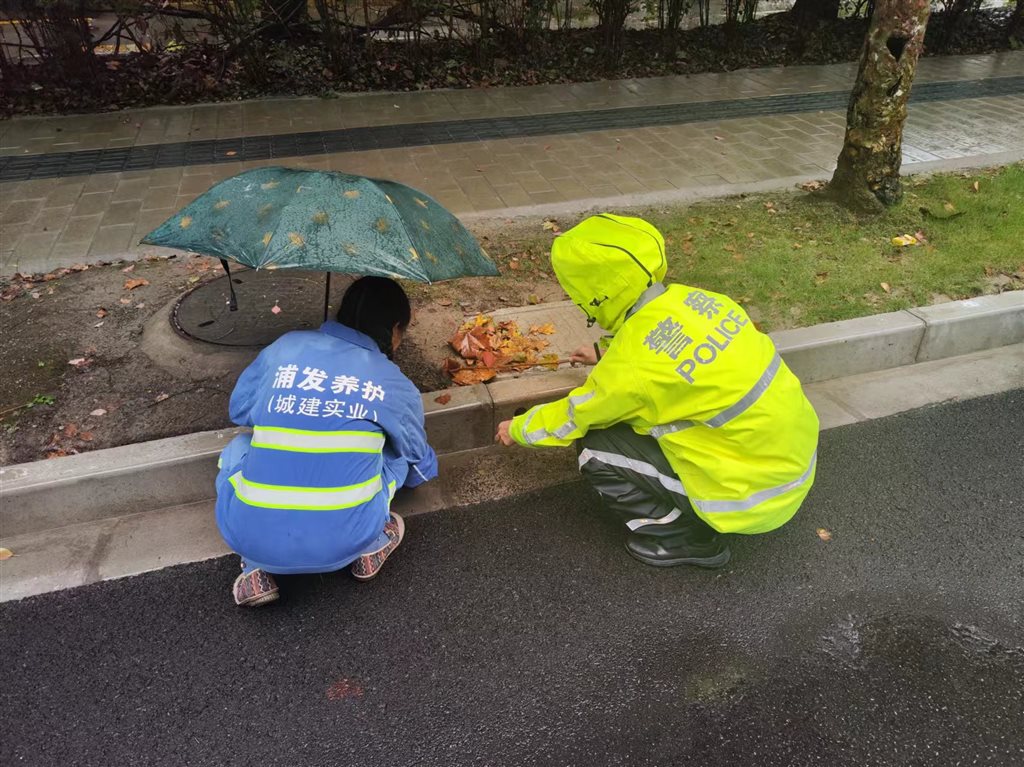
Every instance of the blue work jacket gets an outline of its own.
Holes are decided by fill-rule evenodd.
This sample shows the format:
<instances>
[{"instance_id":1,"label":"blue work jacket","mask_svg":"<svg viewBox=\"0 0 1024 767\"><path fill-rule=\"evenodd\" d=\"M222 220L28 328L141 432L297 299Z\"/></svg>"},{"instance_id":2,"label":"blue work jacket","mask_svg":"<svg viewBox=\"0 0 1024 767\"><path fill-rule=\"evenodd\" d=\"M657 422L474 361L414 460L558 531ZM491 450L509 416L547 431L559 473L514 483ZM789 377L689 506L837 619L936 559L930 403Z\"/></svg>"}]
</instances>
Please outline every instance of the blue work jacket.
<instances>
[{"instance_id":1,"label":"blue work jacket","mask_svg":"<svg viewBox=\"0 0 1024 767\"><path fill-rule=\"evenodd\" d=\"M316 331L289 332L262 351L239 378L230 401L230 419L254 431L237 439L222 452L218 481L217 522L225 541L248 562L275 573L328 572L342 568L361 554L381 535L395 490L402 486L416 486L437 476L437 459L425 436L423 403L417 389L366 335L331 320Z\"/></svg>"}]
</instances>

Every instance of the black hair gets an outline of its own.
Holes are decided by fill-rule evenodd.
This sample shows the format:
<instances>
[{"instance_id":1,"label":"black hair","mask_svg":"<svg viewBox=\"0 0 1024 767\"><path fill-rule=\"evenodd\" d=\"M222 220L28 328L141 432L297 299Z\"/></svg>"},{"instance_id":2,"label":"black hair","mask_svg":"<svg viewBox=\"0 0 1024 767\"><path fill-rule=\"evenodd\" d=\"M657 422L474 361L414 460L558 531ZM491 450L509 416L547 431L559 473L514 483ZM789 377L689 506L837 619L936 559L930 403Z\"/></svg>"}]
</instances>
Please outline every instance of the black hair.
<instances>
[{"instance_id":1,"label":"black hair","mask_svg":"<svg viewBox=\"0 0 1024 767\"><path fill-rule=\"evenodd\" d=\"M393 329L396 325L404 332L411 320L411 306L405 291L396 281L385 277L367 276L354 281L346 291L337 315L337 321L368 336L376 342L381 352L391 359L393 355L392 342Z\"/></svg>"}]
</instances>

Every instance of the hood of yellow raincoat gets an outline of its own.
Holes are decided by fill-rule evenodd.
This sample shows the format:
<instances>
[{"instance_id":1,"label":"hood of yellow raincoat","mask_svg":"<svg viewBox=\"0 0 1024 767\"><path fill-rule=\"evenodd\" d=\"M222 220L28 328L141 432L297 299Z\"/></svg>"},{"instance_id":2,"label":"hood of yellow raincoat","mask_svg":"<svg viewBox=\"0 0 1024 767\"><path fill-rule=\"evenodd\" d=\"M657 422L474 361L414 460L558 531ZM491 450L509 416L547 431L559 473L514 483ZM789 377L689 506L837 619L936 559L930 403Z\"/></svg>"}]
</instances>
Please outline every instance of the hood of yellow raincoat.
<instances>
[{"instance_id":1,"label":"hood of yellow raincoat","mask_svg":"<svg viewBox=\"0 0 1024 767\"><path fill-rule=\"evenodd\" d=\"M559 283L590 320L612 334L622 326L627 314L648 287L663 280L667 267L664 239L657 229L642 219L608 214L599 214L586 219L554 240L552 247L552 265Z\"/></svg>"}]
</instances>

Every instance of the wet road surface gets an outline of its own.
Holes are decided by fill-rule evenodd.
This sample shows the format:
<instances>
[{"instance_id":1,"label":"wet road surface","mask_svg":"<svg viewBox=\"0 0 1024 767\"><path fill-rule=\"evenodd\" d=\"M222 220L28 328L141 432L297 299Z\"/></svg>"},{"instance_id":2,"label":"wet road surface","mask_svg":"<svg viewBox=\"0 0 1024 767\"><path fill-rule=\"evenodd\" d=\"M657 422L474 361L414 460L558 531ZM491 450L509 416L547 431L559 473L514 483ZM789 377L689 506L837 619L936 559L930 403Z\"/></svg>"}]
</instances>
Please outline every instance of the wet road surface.
<instances>
[{"instance_id":1,"label":"wet road surface","mask_svg":"<svg viewBox=\"0 0 1024 767\"><path fill-rule=\"evenodd\" d=\"M229 586L238 566L227 558L0 606L0 763L6 765L252 765L581 765L932 766L1024 764L1024 390L829 431L823 435L817 484L799 517L775 534L733 540L734 559L726 571L656 570L635 563L621 548L621 531L591 516L593 497L579 484L489 505L411 519L406 542L374 583L357 584L346 574L281 579L285 598L270 608L245 613L230 603ZM819 540L817 528L829 529L832 541Z\"/></svg>"}]
</instances>

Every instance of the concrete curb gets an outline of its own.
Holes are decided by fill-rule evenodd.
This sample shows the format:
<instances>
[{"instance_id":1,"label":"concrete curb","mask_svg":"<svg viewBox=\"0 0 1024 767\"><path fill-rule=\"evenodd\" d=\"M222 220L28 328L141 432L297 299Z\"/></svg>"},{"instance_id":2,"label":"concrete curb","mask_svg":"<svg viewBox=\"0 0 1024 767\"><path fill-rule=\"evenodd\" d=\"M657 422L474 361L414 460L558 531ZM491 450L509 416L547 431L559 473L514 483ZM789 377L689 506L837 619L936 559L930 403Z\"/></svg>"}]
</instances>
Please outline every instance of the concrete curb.
<instances>
[{"instance_id":1,"label":"concrete curb","mask_svg":"<svg viewBox=\"0 0 1024 767\"><path fill-rule=\"evenodd\" d=\"M61 458L0 468L0 529L6 537L212 499L217 454L241 429L229 429L188 435ZM1024 342L1024 290L774 333L773 337L786 362L805 384L936 360ZM437 402L440 391L423 395L429 439L439 453L450 454L491 446L496 424L523 409L564 395L585 380L585 369L568 369L443 392L451 397L444 405Z\"/></svg>"}]
</instances>

